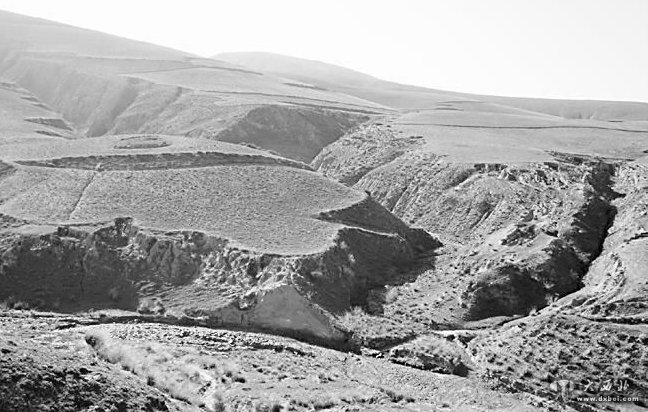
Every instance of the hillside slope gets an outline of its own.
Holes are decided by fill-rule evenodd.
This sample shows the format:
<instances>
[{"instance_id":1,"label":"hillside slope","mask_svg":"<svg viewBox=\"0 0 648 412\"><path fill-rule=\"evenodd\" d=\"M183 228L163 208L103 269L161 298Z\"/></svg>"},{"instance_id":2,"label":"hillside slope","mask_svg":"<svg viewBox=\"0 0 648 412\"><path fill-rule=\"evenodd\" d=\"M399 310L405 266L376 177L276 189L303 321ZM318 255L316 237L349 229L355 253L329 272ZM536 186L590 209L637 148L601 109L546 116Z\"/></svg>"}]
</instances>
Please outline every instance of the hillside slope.
<instances>
[{"instance_id":1,"label":"hillside slope","mask_svg":"<svg viewBox=\"0 0 648 412\"><path fill-rule=\"evenodd\" d=\"M61 114L78 132L78 137L134 133L161 133L249 143L304 161L310 161L320 149L372 114L384 113L387 109L378 104L338 92L325 91L276 76L239 68L226 62L196 57L186 53L48 21L0 11L0 78L4 82L27 90L42 102ZM264 131L275 128L281 131L281 136L267 136Z\"/></svg>"},{"instance_id":2,"label":"hillside slope","mask_svg":"<svg viewBox=\"0 0 648 412\"><path fill-rule=\"evenodd\" d=\"M296 80L333 91L341 92L401 110L433 109L440 103L457 103L457 101L491 103L524 110L572 119L618 120L641 121L648 120L648 103L600 101L521 98L479 95L432 89L384 81L362 73L326 63L269 53L253 52L240 52L236 53L223 53L213 57L235 64Z\"/></svg>"},{"instance_id":3,"label":"hillside slope","mask_svg":"<svg viewBox=\"0 0 648 412\"><path fill-rule=\"evenodd\" d=\"M246 147L195 138L153 135L101 137L74 141L52 138L48 141L21 140L2 144L0 182L0 237L2 265L0 271L0 299L20 299L45 308L76 310L92 307L117 307L134 311L145 299L157 299L180 316L204 317L210 325L226 325L261 329L324 341L331 345L344 344L345 335L334 327L331 318L365 301L367 288L387 282L398 267L408 266L420 253L433 249L437 244L427 233L409 228L365 195L313 173L307 165Z\"/></svg>"},{"instance_id":4,"label":"hillside slope","mask_svg":"<svg viewBox=\"0 0 648 412\"><path fill-rule=\"evenodd\" d=\"M648 370L646 359L646 153L648 149L648 118L645 103L556 101L469 95L390 83L340 67L264 54L230 54L217 60L0 11L0 295L0 410L78 409L236 411L298 410L411 411L446 410L556 411L631 410L645 406ZM623 404L575 399L584 395L639 397Z\"/></svg>"}]
</instances>

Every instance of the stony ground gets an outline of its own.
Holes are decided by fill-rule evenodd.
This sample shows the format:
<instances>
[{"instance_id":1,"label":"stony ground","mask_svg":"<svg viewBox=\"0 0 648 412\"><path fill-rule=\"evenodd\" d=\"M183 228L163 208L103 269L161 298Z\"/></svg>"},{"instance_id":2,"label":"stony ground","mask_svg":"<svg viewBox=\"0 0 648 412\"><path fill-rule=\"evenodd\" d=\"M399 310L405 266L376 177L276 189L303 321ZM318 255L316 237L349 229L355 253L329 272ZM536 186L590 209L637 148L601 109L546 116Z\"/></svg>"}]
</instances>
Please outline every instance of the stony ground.
<instances>
[{"instance_id":1,"label":"stony ground","mask_svg":"<svg viewBox=\"0 0 648 412\"><path fill-rule=\"evenodd\" d=\"M392 363L385 359L325 349L285 338L250 333L144 323L105 323L108 319L29 312L2 311L0 317L3 333L0 339L2 377L0 387L5 395L0 410L14 411L139 410L159 411L174 410L238 411L259 410L321 410L344 411L394 410L413 411L442 410L469 411L487 410L512 411L561 410L560 404L521 393L509 394L495 391L489 382L424 371Z\"/></svg>"}]
</instances>

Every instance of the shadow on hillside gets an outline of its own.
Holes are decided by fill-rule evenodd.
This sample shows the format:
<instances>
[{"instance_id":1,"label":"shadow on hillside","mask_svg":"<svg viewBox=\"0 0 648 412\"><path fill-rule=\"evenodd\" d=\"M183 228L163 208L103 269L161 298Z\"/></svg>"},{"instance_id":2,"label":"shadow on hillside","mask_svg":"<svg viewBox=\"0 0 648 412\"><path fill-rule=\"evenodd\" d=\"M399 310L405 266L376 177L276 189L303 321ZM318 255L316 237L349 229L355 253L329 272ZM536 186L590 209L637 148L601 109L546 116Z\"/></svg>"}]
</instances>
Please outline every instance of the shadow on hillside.
<instances>
[{"instance_id":1,"label":"shadow on hillside","mask_svg":"<svg viewBox=\"0 0 648 412\"><path fill-rule=\"evenodd\" d=\"M390 300L388 287L393 286L400 286L409 283L415 282L421 275L430 270L434 270L436 267L437 248L425 252L420 255L411 267L397 268L398 272L384 286L370 289L366 301L364 309L369 314L379 316L384 314L384 307Z\"/></svg>"}]
</instances>

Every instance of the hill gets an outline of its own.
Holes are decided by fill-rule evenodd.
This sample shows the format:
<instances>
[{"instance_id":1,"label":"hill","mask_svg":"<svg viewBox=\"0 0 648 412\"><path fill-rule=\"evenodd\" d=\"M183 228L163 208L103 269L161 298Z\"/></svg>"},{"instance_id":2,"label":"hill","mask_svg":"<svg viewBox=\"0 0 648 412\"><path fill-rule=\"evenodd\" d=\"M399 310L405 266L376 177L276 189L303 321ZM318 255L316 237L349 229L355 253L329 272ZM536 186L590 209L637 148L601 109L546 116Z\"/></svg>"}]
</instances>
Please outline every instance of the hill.
<instances>
[{"instance_id":1,"label":"hill","mask_svg":"<svg viewBox=\"0 0 648 412\"><path fill-rule=\"evenodd\" d=\"M76 309L104 306L135 310L142 297L157 298L185 313L204 313L213 322L231 323L313 337L341 339L344 335L330 325L325 313L339 313L363 300L367 285L388 281L393 265L403 265L436 244L425 232L413 231L363 194L315 174L307 165L246 147L195 138L153 135L103 137L80 140L25 140L3 144L0 184L0 216L3 222L2 296L40 302L40 307ZM257 294L257 311L245 304L245 319L230 320L243 303ZM344 271L355 273L342 291L332 287ZM295 306L290 311L273 301L279 297ZM384 251L380 260L370 257L374 248ZM177 288L158 296L169 283ZM305 315L314 317L312 323L302 319ZM41 255L45 243L49 253ZM207 289L217 293L210 299ZM309 305L315 301L323 310ZM80 286L75 279L84 279Z\"/></svg>"},{"instance_id":2,"label":"hill","mask_svg":"<svg viewBox=\"0 0 648 412\"><path fill-rule=\"evenodd\" d=\"M518 109L567 118L604 120L648 120L648 103L580 100L566 100L488 96L432 89L384 81L362 73L326 63L269 53L253 52L240 52L236 53L223 53L213 57L256 70L263 71L335 91L341 92L385 105L392 108L402 110L433 109L440 103L455 103L457 100L476 103L492 103Z\"/></svg>"},{"instance_id":3,"label":"hill","mask_svg":"<svg viewBox=\"0 0 648 412\"><path fill-rule=\"evenodd\" d=\"M471 95L397 84L322 63L262 54L228 54L215 59L0 11L0 299L0 410L190 410L203 411L350 410L359 411L496 410L507 411L618 410L644 407L648 389L646 355L646 233L648 117L645 103L547 100ZM624 403L578 400L580 396L631 399Z\"/></svg>"},{"instance_id":4,"label":"hill","mask_svg":"<svg viewBox=\"0 0 648 412\"><path fill-rule=\"evenodd\" d=\"M0 11L0 77L5 83L28 90L37 99L59 113L76 130L78 137L133 133L163 133L255 144L299 160L310 161L320 149L366 118L367 114L384 113L387 109L378 104L341 93L326 91L269 74L243 69L222 61L201 58L170 49L43 20ZM268 136L265 131L275 129L280 133Z\"/></svg>"}]
</instances>

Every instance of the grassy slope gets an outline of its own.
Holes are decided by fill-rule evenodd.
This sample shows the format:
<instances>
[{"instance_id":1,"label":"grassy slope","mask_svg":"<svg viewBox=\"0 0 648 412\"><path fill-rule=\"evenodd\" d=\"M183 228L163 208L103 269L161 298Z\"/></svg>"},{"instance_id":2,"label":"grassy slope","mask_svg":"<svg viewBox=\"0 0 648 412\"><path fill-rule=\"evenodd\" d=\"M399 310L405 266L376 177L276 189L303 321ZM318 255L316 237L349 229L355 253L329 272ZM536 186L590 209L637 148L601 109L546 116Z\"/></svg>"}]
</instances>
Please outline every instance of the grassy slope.
<instances>
[{"instance_id":1,"label":"grassy slope","mask_svg":"<svg viewBox=\"0 0 648 412\"><path fill-rule=\"evenodd\" d=\"M54 22L0 11L0 49L19 50L23 59L28 58L33 62L47 62L65 66L72 66L81 72L104 76L121 74L143 78L156 83L200 90L213 90L237 93L246 92L300 97L336 103L347 103L370 107L377 107L381 105L338 93L312 89L295 82L248 70L242 70L227 62L199 58L184 52Z\"/></svg>"},{"instance_id":2,"label":"grassy slope","mask_svg":"<svg viewBox=\"0 0 648 412\"><path fill-rule=\"evenodd\" d=\"M36 98L32 94L25 90L8 83L4 84L0 84L0 115L2 118L2 126L0 130L0 144L9 140L16 140L23 137L35 138L40 136L46 141L52 141L51 136L42 133L56 134L62 137L68 137L72 135L72 131L37 123L33 120L42 119L60 119L59 115L46 107Z\"/></svg>"},{"instance_id":3,"label":"grassy slope","mask_svg":"<svg viewBox=\"0 0 648 412\"><path fill-rule=\"evenodd\" d=\"M595 101L587 101L517 98L494 96L485 96L424 88L383 81L355 71L324 63L267 53L229 53L216 56L217 58L258 70L262 70L282 76L353 95L391 107L406 110L430 108L441 102L461 100L490 102L535 112L571 118L593 118L603 120L613 119L642 120L648 119L648 103Z\"/></svg>"},{"instance_id":4,"label":"grassy slope","mask_svg":"<svg viewBox=\"0 0 648 412\"><path fill-rule=\"evenodd\" d=\"M162 230L190 230L203 231L230 239L235 244L245 248L281 254L306 254L321 250L331 244L341 225L321 221L314 218L321 211L346 207L361 200L363 195L340 184L334 183L312 172L281 166L250 166L207 167L196 169L175 169L148 171L126 171L98 172L83 170L30 167L19 167L17 172L1 181L2 213L42 223L70 222L77 223L105 222L121 216L133 217L141 226Z\"/></svg>"},{"instance_id":5,"label":"grassy slope","mask_svg":"<svg viewBox=\"0 0 648 412\"><path fill-rule=\"evenodd\" d=\"M388 123L400 137L421 136L425 144L419 147L420 151L446 156L452 162L517 163L551 160L548 150L617 158L635 158L647 149L648 128L645 121L648 117L648 104L644 103L510 98L473 95L434 90L383 81L358 72L323 63L264 53L229 53L217 57L256 70L261 70L371 100L401 110L400 114L394 114L379 122Z\"/></svg>"},{"instance_id":6,"label":"grassy slope","mask_svg":"<svg viewBox=\"0 0 648 412\"><path fill-rule=\"evenodd\" d=\"M34 51L40 51L77 54L92 56L145 58L156 59L181 59L192 56L187 53L147 43L130 40L115 36L37 18L25 16L4 11L0 11L0 37L3 45L30 49Z\"/></svg>"}]
</instances>

